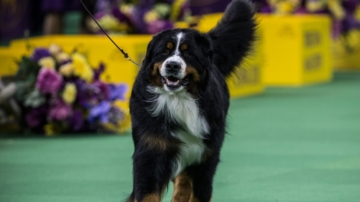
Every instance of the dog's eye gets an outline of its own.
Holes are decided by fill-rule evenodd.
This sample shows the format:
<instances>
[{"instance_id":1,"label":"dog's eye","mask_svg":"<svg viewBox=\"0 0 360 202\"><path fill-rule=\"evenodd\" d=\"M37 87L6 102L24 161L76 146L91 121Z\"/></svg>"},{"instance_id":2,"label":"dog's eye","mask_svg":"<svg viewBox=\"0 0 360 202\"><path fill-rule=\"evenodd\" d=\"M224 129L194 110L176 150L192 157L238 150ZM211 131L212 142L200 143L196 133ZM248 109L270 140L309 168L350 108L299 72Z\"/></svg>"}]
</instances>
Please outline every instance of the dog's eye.
<instances>
[{"instance_id":1,"label":"dog's eye","mask_svg":"<svg viewBox=\"0 0 360 202\"><path fill-rule=\"evenodd\" d=\"M164 55L169 55L170 51L168 49L164 51L163 54Z\"/></svg>"},{"instance_id":2,"label":"dog's eye","mask_svg":"<svg viewBox=\"0 0 360 202\"><path fill-rule=\"evenodd\" d=\"M187 57L191 56L190 55L189 52L184 52L184 56Z\"/></svg>"}]
</instances>

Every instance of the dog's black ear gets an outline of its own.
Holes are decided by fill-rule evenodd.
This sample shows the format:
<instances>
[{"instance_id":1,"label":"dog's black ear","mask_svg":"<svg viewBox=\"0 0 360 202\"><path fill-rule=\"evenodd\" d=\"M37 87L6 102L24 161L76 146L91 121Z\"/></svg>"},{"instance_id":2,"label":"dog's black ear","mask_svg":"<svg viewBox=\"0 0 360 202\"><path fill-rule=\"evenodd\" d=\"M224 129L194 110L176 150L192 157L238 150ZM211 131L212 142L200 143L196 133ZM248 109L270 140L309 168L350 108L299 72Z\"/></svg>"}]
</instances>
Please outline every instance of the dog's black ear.
<instances>
[{"instance_id":1,"label":"dog's black ear","mask_svg":"<svg viewBox=\"0 0 360 202\"><path fill-rule=\"evenodd\" d=\"M154 37L149 43L147 47L147 49L146 54L141 66L142 68L145 65L150 63L151 59L152 57L153 59L153 55L154 51L153 52L154 46Z\"/></svg>"},{"instance_id":2,"label":"dog's black ear","mask_svg":"<svg viewBox=\"0 0 360 202\"><path fill-rule=\"evenodd\" d=\"M212 57L211 44L209 40L206 36L207 35L199 35L195 36L196 45L197 44L200 48L202 53L200 54L204 56L202 57L205 58L210 59Z\"/></svg>"},{"instance_id":3,"label":"dog's black ear","mask_svg":"<svg viewBox=\"0 0 360 202\"><path fill-rule=\"evenodd\" d=\"M161 46L161 43L158 42L161 41L164 35L165 35L171 31L172 30L165 30L163 31L158 33L154 35L153 35L152 39L149 43L147 47L147 49L145 57L143 61L142 66L150 63L153 57L155 57L157 53L157 50L159 50Z\"/></svg>"},{"instance_id":4,"label":"dog's black ear","mask_svg":"<svg viewBox=\"0 0 360 202\"><path fill-rule=\"evenodd\" d=\"M249 0L233 0L228 6L222 18L214 29L207 33L207 36L211 42L214 56L214 63L225 76L227 76L233 72L236 65L246 56L250 49L252 44L255 39L255 31L256 25L254 17L255 10L252 4Z\"/></svg>"}]
</instances>

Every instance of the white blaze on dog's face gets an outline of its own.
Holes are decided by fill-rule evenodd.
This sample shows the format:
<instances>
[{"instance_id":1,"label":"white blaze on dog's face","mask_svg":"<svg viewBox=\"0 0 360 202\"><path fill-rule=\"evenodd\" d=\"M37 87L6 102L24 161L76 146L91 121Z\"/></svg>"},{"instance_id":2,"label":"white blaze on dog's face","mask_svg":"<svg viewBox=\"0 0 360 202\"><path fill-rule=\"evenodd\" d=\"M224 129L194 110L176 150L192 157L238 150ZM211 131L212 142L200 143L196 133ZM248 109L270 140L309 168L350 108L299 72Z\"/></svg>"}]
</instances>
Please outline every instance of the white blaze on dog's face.
<instances>
[{"instance_id":1,"label":"white blaze on dog's face","mask_svg":"<svg viewBox=\"0 0 360 202\"><path fill-rule=\"evenodd\" d=\"M206 41L204 37L199 32L184 30L168 30L156 35L150 43L148 49L147 55L144 61L144 66L149 68L149 80L151 85L154 86L160 87L166 91L171 93L178 92L185 90L191 93L195 92L198 85L205 74L205 67L209 65L204 65L207 60L203 50L203 41Z\"/></svg>"},{"instance_id":2,"label":"white blaze on dog's face","mask_svg":"<svg viewBox=\"0 0 360 202\"><path fill-rule=\"evenodd\" d=\"M161 68L160 69L160 74L162 78L164 84L164 88L168 91L173 91L171 90L179 91L183 89L183 88L184 87L179 85L181 80L185 77L186 64L182 57L180 55L180 45L184 35L182 32L181 32L176 35L176 45L172 55L165 60L162 64ZM168 42L167 46L172 49L174 47L172 43Z\"/></svg>"}]
</instances>

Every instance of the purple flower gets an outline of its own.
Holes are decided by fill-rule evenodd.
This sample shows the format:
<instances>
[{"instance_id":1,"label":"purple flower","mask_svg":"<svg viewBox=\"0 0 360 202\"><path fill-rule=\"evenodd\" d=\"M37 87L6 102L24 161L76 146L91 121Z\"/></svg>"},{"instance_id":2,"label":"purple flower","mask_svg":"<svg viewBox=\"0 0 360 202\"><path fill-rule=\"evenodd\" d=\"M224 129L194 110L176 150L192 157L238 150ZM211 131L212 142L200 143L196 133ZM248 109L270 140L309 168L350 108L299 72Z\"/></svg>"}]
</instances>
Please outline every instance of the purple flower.
<instances>
[{"instance_id":1,"label":"purple flower","mask_svg":"<svg viewBox=\"0 0 360 202\"><path fill-rule=\"evenodd\" d=\"M120 2L120 0L100 0L96 1L96 4L97 10L107 10L111 8L112 7L118 6Z\"/></svg>"},{"instance_id":2,"label":"purple flower","mask_svg":"<svg viewBox=\"0 0 360 202\"><path fill-rule=\"evenodd\" d=\"M87 87L90 85L86 83L86 82L80 79L76 79L76 80L72 82L75 84L77 91L77 95L76 99L77 103L79 103L83 107L90 98L87 91Z\"/></svg>"},{"instance_id":3,"label":"purple flower","mask_svg":"<svg viewBox=\"0 0 360 202\"><path fill-rule=\"evenodd\" d=\"M105 83L99 80L97 81L92 84L94 92L93 90L93 92L99 101L104 100L108 100L109 98L109 94L110 94L108 85Z\"/></svg>"},{"instance_id":4,"label":"purple flower","mask_svg":"<svg viewBox=\"0 0 360 202\"><path fill-rule=\"evenodd\" d=\"M147 33L147 26L143 19L146 12L148 12L150 9L146 7L135 7L132 15L132 19L134 26L136 32L141 34L143 33Z\"/></svg>"},{"instance_id":5,"label":"purple flower","mask_svg":"<svg viewBox=\"0 0 360 202\"><path fill-rule=\"evenodd\" d=\"M84 81L80 79L75 79L77 80L73 81L76 87L77 91L77 95L76 102L82 106L82 107L89 108L98 103L97 98L96 100L95 92L96 90L92 84L89 84ZM99 89L98 91L100 91Z\"/></svg>"},{"instance_id":6,"label":"purple flower","mask_svg":"<svg viewBox=\"0 0 360 202\"><path fill-rule=\"evenodd\" d=\"M179 13L176 17L176 19L171 19L174 20L181 20L185 18L187 13L190 9L190 3L189 1L185 1L180 7L180 9Z\"/></svg>"},{"instance_id":7,"label":"purple flower","mask_svg":"<svg viewBox=\"0 0 360 202\"><path fill-rule=\"evenodd\" d=\"M80 110L75 110L72 115L68 118L68 124L70 129L74 131L80 131L82 128L84 124L84 119L82 114Z\"/></svg>"},{"instance_id":8,"label":"purple flower","mask_svg":"<svg viewBox=\"0 0 360 202\"><path fill-rule=\"evenodd\" d=\"M27 124L30 128L34 128L40 126L44 119L44 117L47 111L47 108L45 106L41 106L36 108L31 108L26 115L25 120Z\"/></svg>"},{"instance_id":9,"label":"purple flower","mask_svg":"<svg viewBox=\"0 0 360 202\"><path fill-rule=\"evenodd\" d=\"M118 7L114 7L111 12L112 15L120 22L124 22L128 24L131 24L130 20Z\"/></svg>"},{"instance_id":10,"label":"purple flower","mask_svg":"<svg viewBox=\"0 0 360 202\"><path fill-rule=\"evenodd\" d=\"M43 93L45 94L50 93L56 93L60 88L62 84L63 80L61 75L60 75L54 70L46 68L42 68L39 73L37 78L36 87L38 89Z\"/></svg>"},{"instance_id":11,"label":"purple flower","mask_svg":"<svg viewBox=\"0 0 360 202\"><path fill-rule=\"evenodd\" d=\"M59 99L55 100L54 100L52 104L51 102L51 106L49 111L48 118L51 120L63 120L67 118L72 114L72 110L70 106L66 104L63 100Z\"/></svg>"},{"instance_id":12,"label":"purple flower","mask_svg":"<svg viewBox=\"0 0 360 202\"><path fill-rule=\"evenodd\" d=\"M100 19L106 15L108 13L104 11L99 11L101 12L98 12L94 15L95 19L99 20Z\"/></svg>"},{"instance_id":13,"label":"purple flower","mask_svg":"<svg viewBox=\"0 0 360 202\"><path fill-rule=\"evenodd\" d=\"M343 8L346 12L348 14L352 14L353 16L356 12L358 4L358 1L356 0L346 0L341 2Z\"/></svg>"},{"instance_id":14,"label":"purple flower","mask_svg":"<svg viewBox=\"0 0 360 202\"><path fill-rule=\"evenodd\" d=\"M90 123L91 124L97 121L99 121L102 123L106 123L109 121L108 116L108 112L110 111L111 105L109 102L105 101L102 102L95 106L90 109L88 117L88 120Z\"/></svg>"},{"instance_id":15,"label":"purple flower","mask_svg":"<svg viewBox=\"0 0 360 202\"><path fill-rule=\"evenodd\" d=\"M31 57L32 60L37 62L41 59L45 57L50 57L51 55L48 49L42 48L36 48Z\"/></svg>"},{"instance_id":16,"label":"purple flower","mask_svg":"<svg viewBox=\"0 0 360 202\"><path fill-rule=\"evenodd\" d=\"M155 34L164 30L172 29L174 27L173 23L169 20L156 20L147 24L147 33L151 34Z\"/></svg>"},{"instance_id":17,"label":"purple flower","mask_svg":"<svg viewBox=\"0 0 360 202\"><path fill-rule=\"evenodd\" d=\"M77 99L81 106L88 108L93 106L96 105L102 101L107 100L109 100L109 88L107 84L99 80L93 83L89 84L84 82L79 81L75 82L75 83L77 90Z\"/></svg>"},{"instance_id":18,"label":"purple flower","mask_svg":"<svg viewBox=\"0 0 360 202\"><path fill-rule=\"evenodd\" d=\"M150 8L154 6L155 3L156 5L156 0L148 0L146 1L139 1L138 6L141 7Z\"/></svg>"},{"instance_id":19,"label":"purple flower","mask_svg":"<svg viewBox=\"0 0 360 202\"><path fill-rule=\"evenodd\" d=\"M122 110L121 112L121 109L115 106L112 106L109 111L108 115L109 119L109 122L116 125L118 124L120 120L124 119L124 114Z\"/></svg>"},{"instance_id":20,"label":"purple flower","mask_svg":"<svg viewBox=\"0 0 360 202\"><path fill-rule=\"evenodd\" d=\"M73 61L71 59L67 59L62 61L58 64L61 66L64 65L68 63L71 63Z\"/></svg>"},{"instance_id":21,"label":"purple flower","mask_svg":"<svg viewBox=\"0 0 360 202\"><path fill-rule=\"evenodd\" d=\"M117 84L119 85L114 84L110 84L108 85L110 94L110 100L113 101L120 99L121 100L125 100L125 97L128 87L126 84Z\"/></svg>"},{"instance_id":22,"label":"purple flower","mask_svg":"<svg viewBox=\"0 0 360 202\"><path fill-rule=\"evenodd\" d=\"M94 69L94 81L98 81L100 79L100 75L105 71L105 67L104 63L100 63L99 67L96 69Z\"/></svg>"},{"instance_id":23,"label":"purple flower","mask_svg":"<svg viewBox=\"0 0 360 202\"><path fill-rule=\"evenodd\" d=\"M356 18L354 14L347 12L349 13L346 13L345 17L341 22L341 33L344 35L348 34L351 30L355 29L359 29L360 27L360 23Z\"/></svg>"}]
</instances>

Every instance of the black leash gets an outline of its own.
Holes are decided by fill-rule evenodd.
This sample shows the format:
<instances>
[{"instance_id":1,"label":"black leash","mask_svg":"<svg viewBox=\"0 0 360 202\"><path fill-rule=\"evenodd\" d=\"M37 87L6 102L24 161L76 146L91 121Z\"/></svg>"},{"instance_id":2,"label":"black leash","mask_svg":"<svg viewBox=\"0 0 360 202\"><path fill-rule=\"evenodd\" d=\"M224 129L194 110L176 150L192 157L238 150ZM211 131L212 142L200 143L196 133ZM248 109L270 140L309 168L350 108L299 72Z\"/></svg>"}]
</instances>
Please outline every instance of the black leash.
<instances>
[{"instance_id":1,"label":"black leash","mask_svg":"<svg viewBox=\"0 0 360 202\"><path fill-rule=\"evenodd\" d=\"M128 53L127 53L116 44L112 39L100 25L85 5L83 1L84 0L80 0L80 1L82 4L84 8L88 13L90 16L102 31L110 40L121 52L124 55L125 59L126 59L131 62L138 66L141 66L138 64L129 57Z\"/></svg>"}]
</instances>

